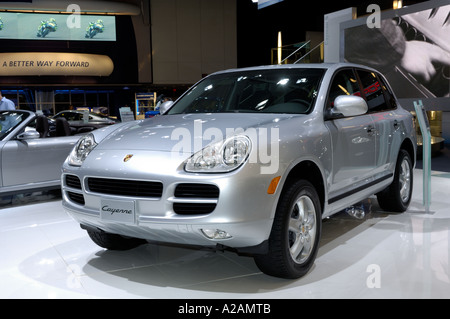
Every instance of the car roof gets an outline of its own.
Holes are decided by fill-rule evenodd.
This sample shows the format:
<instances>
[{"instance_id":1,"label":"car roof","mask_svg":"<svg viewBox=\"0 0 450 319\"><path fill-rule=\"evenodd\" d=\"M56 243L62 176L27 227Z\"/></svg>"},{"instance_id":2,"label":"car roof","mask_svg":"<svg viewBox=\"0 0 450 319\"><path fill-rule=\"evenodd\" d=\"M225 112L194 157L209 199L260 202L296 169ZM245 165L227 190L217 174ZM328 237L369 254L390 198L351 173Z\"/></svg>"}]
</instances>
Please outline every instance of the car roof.
<instances>
[{"instance_id":1,"label":"car roof","mask_svg":"<svg viewBox=\"0 0 450 319\"><path fill-rule=\"evenodd\" d=\"M369 67L363 65L351 63L343 62L338 63L308 63L294 64L268 65L248 67L240 68L236 68L219 71L211 74L217 74L237 72L253 71L264 70L289 69L321 69L334 70L339 69L345 67L349 67L362 68L375 71L377 71Z\"/></svg>"},{"instance_id":2,"label":"car roof","mask_svg":"<svg viewBox=\"0 0 450 319\"><path fill-rule=\"evenodd\" d=\"M57 115L63 113L74 113L83 114L84 112L84 110L65 110L61 111L54 115ZM97 113L90 111L87 112L91 115L97 115Z\"/></svg>"},{"instance_id":3,"label":"car roof","mask_svg":"<svg viewBox=\"0 0 450 319\"><path fill-rule=\"evenodd\" d=\"M56 114L63 113L69 113L67 112L76 113L83 113L83 110L64 110L59 112Z\"/></svg>"},{"instance_id":4,"label":"car roof","mask_svg":"<svg viewBox=\"0 0 450 319\"><path fill-rule=\"evenodd\" d=\"M13 110L0 110L0 112L4 113L5 112L12 112L27 113L34 115L37 113L34 112L29 110L21 109L17 109Z\"/></svg>"}]
</instances>

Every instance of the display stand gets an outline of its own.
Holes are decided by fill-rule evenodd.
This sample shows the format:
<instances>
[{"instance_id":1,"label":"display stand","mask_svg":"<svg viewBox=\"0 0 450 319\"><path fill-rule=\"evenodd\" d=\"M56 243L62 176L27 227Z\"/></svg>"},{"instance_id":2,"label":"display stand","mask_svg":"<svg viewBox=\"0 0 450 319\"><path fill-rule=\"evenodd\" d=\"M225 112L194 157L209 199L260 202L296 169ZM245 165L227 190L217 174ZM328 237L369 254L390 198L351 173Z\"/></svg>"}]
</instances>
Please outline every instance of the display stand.
<instances>
[{"instance_id":1,"label":"display stand","mask_svg":"<svg viewBox=\"0 0 450 319\"><path fill-rule=\"evenodd\" d=\"M89 120L89 109L84 109L86 110L82 110L83 114L82 120L83 122L83 124L88 124Z\"/></svg>"},{"instance_id":2,"label":"display stand","mask_svg":"<svg viewBox=\"0 0 450 319\"><path fill-rule=\"evenodd\" d=\"M125 122L134 121L135 119L134 115L130 107L121 107L120 109L119 107L120 119L121 117L121 122Z\"/></svg>"},{"instance_id":3,"label":"display stand","mask_svg":"<svg viewBox=\"0 0 450 319\"><path fill-rule=\"evenodd\" d=\"M415 110L422 136L422 140L423 170L423 204L426 210L426 214L430 212L431 196L431 136L430 127L428 119L425 108L423 105L422 100L417 100L419 101L414 101Z\"/></svg>"},{"instance_id":4,"label":"display stand","mask_svg":"<svg viewBox=\"0 0 450 319\"><path fill-rule=\"evenodd\" d=\"M154 111L154 110L156 103L156 94L155 92L151 92L149 93L136 93L135 96L136 114L135 118L138 119L143 119L147 117L148 117L147 113Z\"/></svg>"}]
</instances>

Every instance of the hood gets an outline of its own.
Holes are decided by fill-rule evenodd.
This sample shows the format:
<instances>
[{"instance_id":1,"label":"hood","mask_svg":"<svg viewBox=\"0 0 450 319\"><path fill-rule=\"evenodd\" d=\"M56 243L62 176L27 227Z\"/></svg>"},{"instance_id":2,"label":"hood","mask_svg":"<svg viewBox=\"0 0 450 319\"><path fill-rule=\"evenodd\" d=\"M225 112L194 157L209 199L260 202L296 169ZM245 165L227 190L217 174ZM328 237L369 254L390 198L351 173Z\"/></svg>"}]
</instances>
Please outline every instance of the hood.
<instances>
[{"instance_id":1,"label":"hood","mask_svg":"<svg viewBox=\"0 0 450 319\"><path fill-rule=\"evenodd\" d=\"M272 127L277 127L284 121L293 117L292 115L278 114L259 114L237 113L209 113L207 114L187 114L158 116L142 121L133 122L125 127L121 126L121 128L108 135L95 149L102 150L134 150L165 151L169 152L174 150L185 153L192 153L200 150L212 142L224 139L225 137L235 135L236 133L243 132L251 128Z\"/></svg>"}]
</instances>

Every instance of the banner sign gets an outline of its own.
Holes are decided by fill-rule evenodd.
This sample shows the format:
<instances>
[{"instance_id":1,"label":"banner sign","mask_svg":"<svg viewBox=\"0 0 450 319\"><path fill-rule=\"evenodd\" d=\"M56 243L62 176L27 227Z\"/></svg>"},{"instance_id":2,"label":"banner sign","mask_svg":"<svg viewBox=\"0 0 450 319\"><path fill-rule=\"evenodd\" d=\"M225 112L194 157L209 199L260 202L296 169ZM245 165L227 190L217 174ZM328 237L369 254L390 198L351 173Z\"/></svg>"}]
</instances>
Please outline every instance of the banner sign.
<instances>
[{"instance_id":1,"label":"banner sign","mask_svg":"<svg viewBox=\"0 0 450 319\"><path fill-rule=\"evenodd\" d=\"M39 40L90 41L116 41L116 35L115 16L110 16L69 14L60 14L58 13L52 14L20 13L4 12L0 12L0 39Z\"/></svg>"},{"instance_id":2,"label":"banner sign","mask_svg":"<svg viewBox=\"0 0 450 319\"><path fill-rule=\"evenodd\" d=\"M113 72L114 66L112 61L109 57L104 55L72 53L44 52L13 52L11 53L0 53L0 76L108 76Z\"/></svg>"},{"instance_id":3,"label":"banner sign","mask_svg":"<svg viewBox=\"0 0 450 319\"><path fill-rule=\"evenodd\" d=\"M135 94L136 98L136 99L140 100L138 99L154 99L155 97L155 93L153 92L149 92L151 93L137 93Z\"/></svg>"}]
</instances>

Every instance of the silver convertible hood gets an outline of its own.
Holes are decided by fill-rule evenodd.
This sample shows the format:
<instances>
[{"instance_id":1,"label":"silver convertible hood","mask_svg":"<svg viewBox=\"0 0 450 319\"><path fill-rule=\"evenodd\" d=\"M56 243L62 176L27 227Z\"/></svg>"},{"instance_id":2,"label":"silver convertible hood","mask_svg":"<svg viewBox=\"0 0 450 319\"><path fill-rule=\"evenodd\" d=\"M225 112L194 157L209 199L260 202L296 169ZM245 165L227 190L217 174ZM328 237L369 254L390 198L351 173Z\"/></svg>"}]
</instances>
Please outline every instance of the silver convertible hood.
<instances>
[{"instance_id":1,"label":"silver convertible hood","mask_svg":"<svg viewBox=\"0 0 450 319\"><path fill-rule=\"evenodd\" d=\"M170 151L183 149L184 152L196 152L214 141L220 140L237 132L244 132L250 128L273 127L279 126L281 121L292 118L292 115L274 114L223 113L208 113L206 114L190 114L158 116L147 120L134 122L111 133L95 148L98 150L129 150Z\"/></svg>"}]
</instances>

